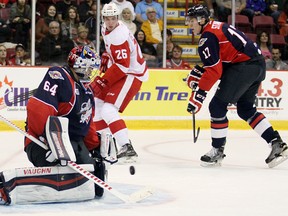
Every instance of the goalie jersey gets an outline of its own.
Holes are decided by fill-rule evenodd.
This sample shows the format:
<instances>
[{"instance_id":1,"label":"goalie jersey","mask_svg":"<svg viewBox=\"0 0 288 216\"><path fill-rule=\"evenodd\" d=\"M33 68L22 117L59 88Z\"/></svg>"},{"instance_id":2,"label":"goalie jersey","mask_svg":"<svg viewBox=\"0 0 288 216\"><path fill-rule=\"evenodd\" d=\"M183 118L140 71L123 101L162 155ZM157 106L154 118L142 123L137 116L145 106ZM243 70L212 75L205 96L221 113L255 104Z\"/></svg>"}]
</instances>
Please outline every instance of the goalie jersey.
<instances>
[{"instance_id":1,"label":"goalie jersey","mask_svg":"<svg viewBox=\"0 0 288 216\"><path fill-rule=\"evenodd\" d=\"M70 71L69 67L63 66L65 67L50 67L44 78L40 84L34 96L29 99L27 106L27 132L37 138L45 133L45 126L48 116L60 116L67 117L69 120L68 130L70 139L78 140L84 138L85 144L89 151L90 150L96 148L99 144L98 137L96 133L96 128L94 122L92 121L95 107L93 94L90 88L86 88L80 83L75 81L72 76L72 71ZM31 141L27 138L25 138L25 148Z\"/></svg>"}]
</instances>

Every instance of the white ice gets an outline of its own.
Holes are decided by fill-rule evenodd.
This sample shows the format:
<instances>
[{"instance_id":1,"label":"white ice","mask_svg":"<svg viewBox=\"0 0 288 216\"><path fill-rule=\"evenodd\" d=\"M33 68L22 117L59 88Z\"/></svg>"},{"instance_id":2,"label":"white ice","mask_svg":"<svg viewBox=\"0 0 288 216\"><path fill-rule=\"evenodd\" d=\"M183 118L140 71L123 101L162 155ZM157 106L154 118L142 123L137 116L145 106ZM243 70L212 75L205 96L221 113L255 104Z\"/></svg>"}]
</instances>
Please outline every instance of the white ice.
<instances>
[{"instance_id":1,"label":"white ice","mask_svg":"<svg viewBox=\"0 0 288 216\"><path fill-rule=\"evenodd\" d=\"M288 216L288 195L288 161L270 170L264 162L270 151L268 145L252 130L229 131L225 152L227 156L223 161L222 167L212 168L205 168L200 166L199 159L203 154L210 150L210 130L201 130L198 143L192 143L192 130L130 130L129 134L139 156L139 161L135 164L136 174L132 176L129 172L129 165L114 165L109 172L109 183L117 190L126 194L130 194L147 186L152 186L155 191L152 196L136 204L126 204L107 192L102 199L85 202L54 204L0 206L0 215L19 216L25 215L62 216L149 216L254 216ZM23 150L23 136L17 132L0 132L0 170L31 166ZM288 131L279 131L283 139L287 141Z\"/></svg>"}]
</instances>

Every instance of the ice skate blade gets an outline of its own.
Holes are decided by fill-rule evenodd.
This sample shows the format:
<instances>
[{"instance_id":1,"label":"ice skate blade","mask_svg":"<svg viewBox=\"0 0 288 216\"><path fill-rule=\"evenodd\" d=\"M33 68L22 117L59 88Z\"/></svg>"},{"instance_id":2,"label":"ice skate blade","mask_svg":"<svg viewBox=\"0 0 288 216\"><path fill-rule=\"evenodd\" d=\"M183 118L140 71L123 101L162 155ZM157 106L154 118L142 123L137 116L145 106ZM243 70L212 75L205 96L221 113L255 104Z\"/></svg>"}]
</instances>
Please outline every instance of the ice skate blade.
<instances>
[{"instance_id":1,"label":"ice skate blade","mask_svg":"<svg viewBox=\"0 0 288 216\"><path fill-rule=\"evenodd\" d=\"M214 163L205 162L201 161L200 166L205 167L221 167L222 165L221 161L213 162Z\"/></svg>"},{"instance_id":2,"label":"ice skate blade","mask_svg":"<svg viewBox=\"0 0 288 216\"><path fill-rule=\"evenodd\" d=\"M136 163L137 162L137 158L139 157L133 156L131 157L126 157L118 158L118 160L117 164L125 164Z\"/></svg>"},{"instance_id":3,"label":"ice skate blade","mask_svg":"<svg viewBox=\"0 0 288 216\"><path fill-rule=\"evenodd\" d=\"M283 162L288 159L288 149L283 152L282 153L282 154L274 159L269 163L268 162L268 167L271 168L275 167Z\"/></svg>"}]
</instances>

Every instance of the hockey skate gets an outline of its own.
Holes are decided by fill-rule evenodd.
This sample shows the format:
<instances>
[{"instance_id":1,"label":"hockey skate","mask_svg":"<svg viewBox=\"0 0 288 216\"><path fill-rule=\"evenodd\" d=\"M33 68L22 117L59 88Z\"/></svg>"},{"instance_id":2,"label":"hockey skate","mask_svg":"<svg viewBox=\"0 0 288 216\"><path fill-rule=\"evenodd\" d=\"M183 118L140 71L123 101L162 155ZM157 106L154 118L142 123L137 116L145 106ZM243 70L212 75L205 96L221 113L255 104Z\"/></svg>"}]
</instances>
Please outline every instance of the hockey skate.
<instances>
[{"instance_id":1,"label":"hockey skate","mask_svg":"<svg viewBox=\"0 0 288 216\"><path fill-rule=\"evenodd\" d=\"M0 204L5 205L9 205L11 201L10 201L9 197L4 190L3 186L1 189L1 182L0 184Z\"/></svg>"},{"instance_id":2,"label":"hockey skate","mask_svg":"<svg viewBox=\"0 0 288 216\"><path fill-rule=\"evenodd\" d=\"M223 146L219 148L212 147L212 149L200 158L201 162L201 166L205 167L220 166L222 161L226 155L224 153L224 146Z\"/></svg>"},{"instance_id":3,"label":"hockey skate","mask_svg":"<svg viewBox=\"0 0 288 216\"><path fill-rule=\"evenodd\" d=\"M120 162L127 163L131 163L136 162L136 160L138 156L138 155L135 151L131 143L126 143L128 144L123 145L120 149L117 154L118 160Z\"/></svg>"},{"instance_id":4,"label":"hockey skate","mask_svg":"<svg viewBox=\"0 0 288 216\"><path fill-rule=\"evenodd\" d=\"M272 149L269 155L265 161L268 165L269 168L272 168L278 165L288 159L288 148L286 143L284 143L280 137L280 136L276 130L275 132L277 137L276 140L272 141Z\"/></svg>"}]
</instances>

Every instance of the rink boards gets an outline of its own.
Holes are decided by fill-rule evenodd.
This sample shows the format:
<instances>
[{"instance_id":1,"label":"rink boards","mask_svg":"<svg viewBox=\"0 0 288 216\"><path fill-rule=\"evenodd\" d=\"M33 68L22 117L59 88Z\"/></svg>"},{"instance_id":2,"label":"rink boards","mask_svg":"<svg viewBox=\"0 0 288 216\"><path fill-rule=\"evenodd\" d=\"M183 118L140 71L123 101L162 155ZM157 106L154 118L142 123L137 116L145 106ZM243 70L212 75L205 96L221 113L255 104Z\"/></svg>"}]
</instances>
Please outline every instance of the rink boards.
<instances>
[{"instance_id":1,"label":"rink boards","mask_svg":"<svg viewBox=\"0 0 288 216\"><path fill-rule=\"evenodd\" d=\"M186 110L191 91L183 80L189 72L188 70L149 69L149 80L143 83L140 92L136 95L122 115L130 129L189 129L192 127L191 122L191 116ZM0 82L0 101L4 101L6 107L1 110L1 114L18 125L23 127L26 116L26 105L27 101L11 105L7 99L37 88L44 75L48 67L1 67ZM272 123L276 129L288 129L287 118L288 120L288 91L287 93L288 81L287 71L268 71L266 78L258 92L258 97L255 103L259 111L265 114ZM202 128L209 128L210 122L208 107L209 102L217 87L217 83L209 93L200 112L196 116L198 125ZM230 121L230 128L242 129L249 128L246 123L240 120L237 114L235 106L230 106L227 115ZM1 122L0 127L1 130L10 128ZM5 94L7 88L13 88L9 94Z\"/></svg>"}]
</instances>

